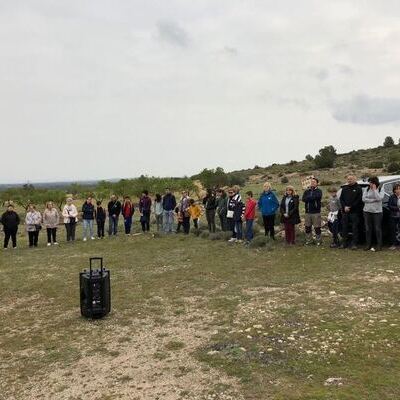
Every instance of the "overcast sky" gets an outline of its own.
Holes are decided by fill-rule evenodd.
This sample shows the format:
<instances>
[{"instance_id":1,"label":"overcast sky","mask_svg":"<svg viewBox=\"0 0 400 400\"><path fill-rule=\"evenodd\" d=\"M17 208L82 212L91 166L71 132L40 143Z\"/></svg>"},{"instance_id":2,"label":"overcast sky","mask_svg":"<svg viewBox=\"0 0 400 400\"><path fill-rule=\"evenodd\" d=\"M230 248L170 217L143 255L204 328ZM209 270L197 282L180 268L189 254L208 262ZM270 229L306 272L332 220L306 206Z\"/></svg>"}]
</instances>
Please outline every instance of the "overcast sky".
<instances>
[{"instance_id":1,"label":"overcast sky","mask_svg":"<svg viewBox=\"0 0 400 400\"><path fill-rule=\"evenodd\" d=\"M226 171L304 158L307 153L315 154L322 146L333 144L340 152L382 144L385 136L400 137L400 0L331 1L311 0L240 0L142 0L67 0L0 0L0 183L15 182L134 177L140 174L174 176L191 175L206 167L222 166Z\"/></svg>"}]
</instances>

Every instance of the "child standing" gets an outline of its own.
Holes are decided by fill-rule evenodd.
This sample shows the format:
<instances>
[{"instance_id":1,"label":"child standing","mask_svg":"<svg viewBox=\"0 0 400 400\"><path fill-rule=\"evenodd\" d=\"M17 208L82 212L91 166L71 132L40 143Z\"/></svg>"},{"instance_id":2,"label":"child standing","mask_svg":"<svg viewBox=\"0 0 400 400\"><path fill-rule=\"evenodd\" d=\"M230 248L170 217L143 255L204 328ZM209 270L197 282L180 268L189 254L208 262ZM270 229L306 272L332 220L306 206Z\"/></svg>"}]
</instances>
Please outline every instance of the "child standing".
<instances>
[{"instance_id":1,"label":"child standing","mask_svg":"<svg viewBox=\"0 0 400 400\"><path fill-rule=\"evenodd\" d=\"M253 192L251 191L247 191L249 192L246 192L247 197L245 207L244 219L246 223L246 244L250 243L254 236L253 231L253 225L255 217L255 212L257 203L253 198Z\"/></svg>"},{"instance_id":2,"label":"child standing","mask_svg":"<svg viewBox=\"0 0 400 400\"><path fill-rule=\"evenodd\" d=\"M337 190L334 186L328 190L329 196L330 194L328 205L328 225L329 229L332 234L332 242L330 246L332 248L336 248L340 246L339 239L339 214L341 207L340 200L337 194Z\"/></svg>"},{"instance_id":3,"label":"child standing","mask_svg":"<svg viewBox=\"0 0 400 400\"><path fill-rule=\"evenodd\" d=\"M106 219L106 213L103 207L102 206L102 202L97 200L96 205L97 205L96 212L97 231L99 240L104 238L105 221Z\"/></svg>"},{"instance_id":4,"label":"child standing","mask_svg":"<svg viewBox=\"0 0 400 400\"><path fill-rule=\"evenodd\" d=\"M181 212L179 207L176 207L175 210L177 221L177 226L176 233L180 233L180 230L183 225L183 217L182 212Z\"/></svg>"},{"instance_id":5,"label":"child standing","mask_svg":"<svg viewBox=\"0 0 400 400\"><path fill-rule=\"evenodd\" d=\"M198 229L198 222L201 215L201 209L199 205L195 204L195 203L194 199L190 199L189 202L190 205L188 210L189 214L193 221L194 227L196 229Z\"/></svg>"}]
</instances>

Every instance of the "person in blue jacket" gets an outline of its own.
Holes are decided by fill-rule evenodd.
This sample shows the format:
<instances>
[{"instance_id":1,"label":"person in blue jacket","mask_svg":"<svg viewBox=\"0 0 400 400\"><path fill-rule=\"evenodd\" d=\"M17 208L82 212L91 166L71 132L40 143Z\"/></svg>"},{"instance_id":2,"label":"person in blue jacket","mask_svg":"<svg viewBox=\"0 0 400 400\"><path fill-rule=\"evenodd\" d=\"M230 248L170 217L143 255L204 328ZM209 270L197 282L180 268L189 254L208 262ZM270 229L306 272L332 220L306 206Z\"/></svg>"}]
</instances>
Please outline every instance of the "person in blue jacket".
<instances>
[{"instance_id":1,"label":"person in blue jacket","mask_svg":"<svg viewBox=\"0 0 400 400\"><path fill-rule=\"evenodd\" d=\"M322 223L321 216L321 209L322 191L318 187L319 182L317 178L313 177L310 182L310 186L304 191L303 195L302 200L305 204L305 225L306 241L306 245L313 244L312 231L313 226L315 231L316 237L316 244L319 245L322 243L321 228Z\"/></svg>"},{"instance_id":2,"label":"person in blue jacket","mask_svg":"<svg viewBox=\"0 0 400 400\"><path fill-rule=\"evenodd\" d=\"M279 207L279 202L276 196L272 191L270 183L266 182L263 186L264 190L260 197L258 201L258 207L262 215L265 232L265 236L269 236L273 239L275 239L275 215Z\"/></svg>"}]
</instances>

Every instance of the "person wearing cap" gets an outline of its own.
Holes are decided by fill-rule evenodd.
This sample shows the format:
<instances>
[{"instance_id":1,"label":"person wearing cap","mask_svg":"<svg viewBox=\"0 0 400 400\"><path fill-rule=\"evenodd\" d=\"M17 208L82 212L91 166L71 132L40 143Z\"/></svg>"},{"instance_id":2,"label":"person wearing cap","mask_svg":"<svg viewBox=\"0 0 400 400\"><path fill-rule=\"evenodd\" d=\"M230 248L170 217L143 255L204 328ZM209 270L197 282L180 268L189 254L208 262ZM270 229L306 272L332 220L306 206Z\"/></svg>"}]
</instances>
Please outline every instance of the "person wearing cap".
<instances>
[{"instance_id":1,"label":"person wearing cap","mask_svg":"<svg viewBox=\"0 0 400 400\"><path fill-rule=\"evenodd\" d=\"M13 204L9 204L6 211L2 215L0 219L0 223L3 225L5 237L4 240L4 250L8 249L9 241L11 237L13 249L17 249L17 235L18 227L20 223L20 219L19 215L15 212Z\"/></svg>"}]
</instances>

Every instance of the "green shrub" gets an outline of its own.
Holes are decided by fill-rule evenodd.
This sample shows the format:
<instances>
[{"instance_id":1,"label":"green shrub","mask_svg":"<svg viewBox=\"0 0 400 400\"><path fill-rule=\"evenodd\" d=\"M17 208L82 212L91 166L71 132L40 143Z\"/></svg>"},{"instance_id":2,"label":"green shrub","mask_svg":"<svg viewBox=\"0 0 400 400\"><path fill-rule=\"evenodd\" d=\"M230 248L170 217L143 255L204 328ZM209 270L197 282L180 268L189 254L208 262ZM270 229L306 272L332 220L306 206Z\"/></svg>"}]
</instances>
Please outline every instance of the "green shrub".
<instances>
[{"instance_id":1,"label":"green shrub","mask_svg":"<svg viewBox=\"0 0 400 400\"><path fill-rule=\"evenodd\" d=\"M392 137L391 136L387 136L384 141L384 142L383 146L386 147L390 147L394 146L394 141Z\"/></svg>"},{"instance_id":2,"label":"green shrub","mask_svg":"<svg viewBox=\"0 0 400 400\"><path fill-rule=\"evenodd\" d=\"M203 231L200 233L200 237L204 239L205 239L209 238L210 234L208 231Z\"/></svg>"},{"instance_id":3,"label":"green shrub","mask_svg":"<svg viewBox=\"0 0 400 400\"><path fill-rule=\"evenodd\" d=\"M332 168L337 157L337 153L336 149L332 146L327 146L319 150L319 154L315 156L314 162L316 167L319 168Z\"/></svg>"},{"instance_id":4,"label":"green shrub","mask_svg":"<svg viewBox=\"0 0 400 400\"><path fill-rule=\"evenodd\" d=\"M387 168L387 172L392 173L396 173L400 171L400 162L392 162L388 164L386 170Z\"/></svg>"},{"instance_id":5,"label":"green shrub","mask_svg":"<svg viewBox=\"0 0 400 400\"><path fill-rule=\"evenodd\" d=\"M249 245L250 248L261 248L266 246L269 241L267 237L263 235L258 235L253 238Z\"/></svg>"},{"instance_id":6,"label":"green shrub","mask_svg":"<svg viewBox=\"0 0 400 400\"><path fill-rule=\"evenodd\" d=\"M285 184L289 183L289 179L285 176L284 175L281 179L281 183L284 184Z\"/></svg>"},{"instance_id":7,"label":"green shrub","mask_svg":"<svg viewBox=\"0 0 400 400\"><path fill-rule=\"evenodd\" d=\"M384 165L382 161L373 161L369 163L368 168L373 169L378 169L383 168Z\"/></svg>"},{"instance_id":8,"label":"green shrub","mask_svg":"<svg viewBox=\"0 0 400 400\"><path fill-rule=\"evenodd\" d=\"M334 185L334 182L330 180L321 180L319 183L320 186L330 186Z\"/></svg>"},{"instance_id":9,"label":"green shrub","mask_svg":"<svg viewBox=\"0 0 400 400\"><path fill-rule=\"evenodd\" d=\"M388 157L388 161L389 163L398 162L400 161L400 152L398 151L393 151L389 153Z\"/></svg>"},{"instance_id":10,"label":"green shrub","mask_svg":"<svg viewBox=\"0 0 400 400\"><path fill-rule=\"evenodd\" d=\"M214 233L210 233L209 235L209 239L213 241L218 240L222 240L224 239L223 236L222 232L218 232Z\"/></svg>"}]
</instances>

